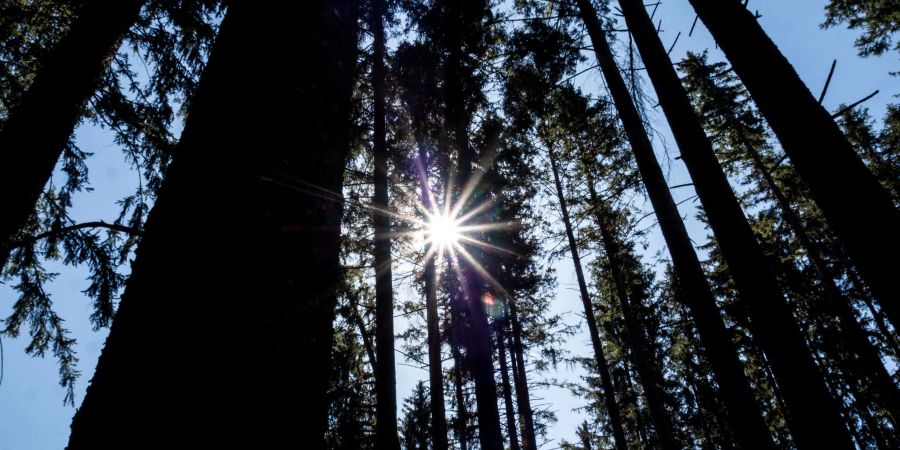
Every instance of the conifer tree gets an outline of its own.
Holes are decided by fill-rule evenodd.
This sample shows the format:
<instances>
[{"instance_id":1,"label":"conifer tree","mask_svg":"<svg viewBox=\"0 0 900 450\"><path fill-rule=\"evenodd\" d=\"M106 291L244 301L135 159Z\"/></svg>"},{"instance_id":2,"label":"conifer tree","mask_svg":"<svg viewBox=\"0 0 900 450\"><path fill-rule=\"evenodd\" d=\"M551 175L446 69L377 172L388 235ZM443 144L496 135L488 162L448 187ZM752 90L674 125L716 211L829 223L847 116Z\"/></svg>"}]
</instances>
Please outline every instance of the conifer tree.
<instances>
[{"instance_id":1,"label":"conifer tree","mask_svg":"<svg viewBox=\"0 0 900 450\"><path fill-rule=\"evenodd\" d=\"M689 0L695 10L726 55L797 170L798 175L808 184L811 196L822 210L830 226L839 237L859 271L895 327L900 323L900 297L893 273L883 262L883 255L900 253L900 237L893 231L900 228L900 213L885 190L857 156L848 140L826 110L820 105L788 61L764 31L752 13L738 0Z\"/></svg>"},{"instance_id":2,"label":"conifer tree","mask_svg":"<svg viewBox=\"0 0 900 450\"><path fill-rule=\"evenodd\" d=\"M324 446L327 412L327 368L332 341L332 323L339 277L340 181L346 160L352 78L356 63L356 6L351 2L293 5L238 1L231 5L191 109L190 118L146 229L123 300L85 400L73 421L69 448L116 448L140 435L145 443L179 440L189 446ZM265 69L246 63L251 59L265 62ZM201 227L207 231L200 239L195 233ZM232 390L235 385L259 388ZM283 58L286 53L305 58Z\"/></svg>"}]
</instances>

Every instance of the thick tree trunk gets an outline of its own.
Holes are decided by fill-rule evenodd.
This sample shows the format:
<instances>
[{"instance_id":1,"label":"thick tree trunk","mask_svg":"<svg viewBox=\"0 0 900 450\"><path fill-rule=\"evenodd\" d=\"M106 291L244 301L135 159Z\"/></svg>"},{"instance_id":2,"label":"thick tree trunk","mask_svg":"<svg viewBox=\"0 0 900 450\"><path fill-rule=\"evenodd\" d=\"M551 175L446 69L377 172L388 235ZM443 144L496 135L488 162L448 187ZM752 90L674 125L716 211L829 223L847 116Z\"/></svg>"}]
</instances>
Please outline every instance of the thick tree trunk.
<instances>
[{"instance_id":1,"label":"thick tree trunk","mask_svg":"<svg viewBox=\"0 0 900 450\"><path fill-rule=\"evenodd\" d=\"M621 414L615 398L615 392L603 348L597 325L594 311L581 265L581 262L566 202L562 183L559 176L559 170L555 153L549 143L546 142L558 200L578 284L585 315L585 319L594 351L594 358L601 381L606 409L608 414L616 448L620 450L626 450L628 446L622 425Z\"/></svg>"},{"instance_id":2,"label":"thick tree trunk","mask_svg":"<svg viewBox=\"0 0 900 450\"><path fill-rule=\"evenodd\" d=\"M0 268L6 265L12 241L34 211L36 203L83 112L85 104L98 86L111 59L129 28L137 21L144 0L125 0L113 1L87 0L78 10L78 17L54 50L48 54L30 87L10 113L0 132L0 212Z\"/></svg>"},{"instance_id":3,"label":"thick tree trunk","mask_svg":"<svg viewBox=\"0 0 900 450\"><path fill-rule=\"evenodd\" d=\"M375 0L372 6L371 28L374 37L372 71L373 101L373 135L374 191L372 210L374 229L374 248L376 315L376 344L377 360L375 374L376 417L375 432L377 450L400 450L397 428L396 380L394 346L392 266L390 229L391 219L389 211L388 176L387 172L388 152L386 147L385 110L385 63L384 0Z\"/></svg>"},{"instance_id":4,"label":"thick tree trunk","mask_svg":"<svg viewBox=\"0 0 900 450\"><path fill-rule=\"evenodd\" d=\"M820 105L788 61L766 34L753 15L739 0L690 0L698 15L722 49L781 143L801 177L808 183L812 197L821 208L829 224L837 233L860 272L896 328L900 328L900 290L896 281L896 265L884 263L885 259L900 254L900 213L894 206L890 196L860 159L827 110Z\"/></svg>"},{"instance_id":5,"label":"thick tree trunk","mask_svg":"<svg viewBox=\"0 0 900 450\"><path fill-rule=\"evenodd\" d=\"M515 414L512 397L512 387L510 382L510 378L505 341L505 324L497 324L496 329L499 365L500 365L501 379L509 440L510 446L510 450L520 450L520 446L516 424Z\"/></svg>"},{"instance_id":6,"label":"thick tree trunk","mask_svg":"<svg viewBox=\"0 0 900 450\"><path fill-rule=\"evenodd\" d=\"M141 446L165 448L177 442L179 446L205 448L323 448L327 418L327 390L336 290L340 283L339 252L342 209L341 184L348 148L351 90L356 61L357 4L352 1L279 2L273 1L232 1L190 110L189 120L150 217L120 306L84 402L73 420L69 449L121 448L139 440Z\"/></svg>"},{"instance_id":7,"label":"thick tree trunk","mask_svg":"<svg viewBox=\"0 0 900 450\"><path fill-rule=\"evenodd\" d=\"M671 195L638 112L619 71L596 13L589 0L577 0L581 14L589 33L598 60L636 158L640 172L673 260L673 264L703 343L720 388L720 393L728 411L728 419L737 440L742 447L757 449L771 449L775 447L737 355L737 350L726 329L698 258Z\"/></svg>"},{"instance_id":8,"label":"thick tree trunk","mask_svg":"<svg viewBox=\"0 0 900 450\"><path fill-rule=\"evenodd\" d=\"M511 332L508 338L509 348L512 356L514 380L518 411L521 424L522 441L522 448L526 450L537 450L533 412L530 401L530 393L524 356L524 347L522 341L523 330L518 315L518 306L514 297L509 297L509 303Z\"/></svg>"},{"instance_id":9,"label":"thick tree trunk","mask_svg":"<svg viewBox=\"0 0 900 450\"><path fill-rule=\"evenodd\" d=\"M631 348L640 383L644 391L650 413L658 434L661 448L680 448L675 436L670 416L665 405L664 394L657 380L661 380L663 375L653 368L657 366L651 361L650 348L645 338L645 332L634 312L632 301L639 299L628 294L630 290L626 285L623 267L624 250L614 237L604 213L608 210L606 204L601 204L593 183L593 179L589 174L588 181L589 193L597 224L601 232L601 237L610 267L610 271L623 312L627 337Z\"/></svg>"},{"instance_id":10,"label":"thick tree trunk","mask_svg":"<svg viewBox=\"0 0 900 450\"><path fill-rule=\"evenodd\" d=\"M641 0L618 0L624 17L640 53L701 202L738 292L739 301L749 312L751 329L771 363L775 374L782 388L788 408L787 420L800 449L816 449L828 446L852 447L852 441L842 419L837 401L832 397L804 339L768 260L746 218L684 89L650 18Z\"/></svg>"},{"instance_id":11,"label":"thick tree trunk","mask_svg":"<svg viewBox=\"0 0 900 450\"><path fill-rule=\"evenodd\" d=\"M766 186L775 198L784 219L795 235L822 283L825 294L825 309L838 319L843 332L842 341L852 353L848 361L855 377L864 383L863 393L871 400L883 406L887 411L896 425L900 419L900 392L884 365L878 352L869 340L865 331L857 320L849 299L845 297L835 281L836 277L823 259L821 250L808 234L800 218L791 208L790 201L775 181L759 154L745 139L743 145L755 168L762 176Z\"/></svg>"}]
</instances>

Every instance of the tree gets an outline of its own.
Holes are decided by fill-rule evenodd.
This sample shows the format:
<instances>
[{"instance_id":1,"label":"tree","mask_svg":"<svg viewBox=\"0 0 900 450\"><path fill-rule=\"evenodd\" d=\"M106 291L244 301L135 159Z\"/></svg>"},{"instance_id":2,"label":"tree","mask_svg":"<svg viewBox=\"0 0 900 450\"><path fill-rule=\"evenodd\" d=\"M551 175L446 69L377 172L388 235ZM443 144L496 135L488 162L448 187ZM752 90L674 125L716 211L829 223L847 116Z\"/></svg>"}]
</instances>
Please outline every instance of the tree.
<instances>
[{"instance_id":1,"label":"tree","mask_svg":"<svg viewBox=\"0 0 900 450\"><path fill-rule=\"evenodd\" d=\"M70 135L81 116L85 103L98 86L107 64L130 26L138 19L144 0L125 0L109 4L99 1L86 1L78 10L78 17L67 34L42 62L40 71L27 91L12 109L0 132L0 204L5 212L0 224L0 267L5 266L15 236L25 225L69 140Z\"/></svg>"},{"instance_id":2,"label":"tree","mask_svg":"<svg viewBox=\"0 0 900 450\"><path fill-rule=\"evenodd\" d=\"M391 220L388 192L388 151L386 147L385 112L385 34L384 25L385 5L383 0L375 0L372 5L370 23L374 39L372 60L373 129L374 195L372 208L375 240L374 258L376 282L376 359L376 389L377 407L376 436L377 448L381 450L400 450L397 433L396 380L394 350L394 314L390 228Z\"/></svg>"},{"instance_id":3,"label":"tree","mask_svg":"<svg viewBox=\"0 0 900 450\"><path fill-rule=\"evenodd\" d=\"M760 26L756 19L739 0L690 0L695 10L726 55L802 178L809 186L811 195L822 210L830 226L840 238L859 271L895 327L900 323L900 297L893 273L883 262L883 255L900 252L900 236L892 231L900 228L900 214L887 193L855 153L851 145L827 111L818 103L788 61Z\"/></svg>"},{"instance_id":4,"label":"tree","mask_svg":"<svg viewBox=\"0 0 900 450\"><path fill-rule=\"evenodd\" d=\"M669 248L680 283L691 308L709 360L714 369L729 416L729 422L737 440L743 446L749 448L770 448L774 447L739 361L733 345L726 335L725 328L706 279L658 163L638 112L617 66L596 12L589 0L578 0L579 12L591 38L600 68L603 73L627 135L649 196Z\"/></svg>"},{"instance_id":5,"label":"tree","mask_svg":"<svg viewBox=\"0 0 900 450\"><path fill-rule=\"evenodd\" d=\"M73 422L69 448L117 448L137 435L161 443L177 439L192 445L280 447L302 445L322 447L326 421L327 366L332 342L332 321L340 275L338 262L341 207L340 182L345 162L356 45L356 8L353 2L322 2L300 5L237 2L231 5L189 114L189 121L150 218L121 304L86 398ZM260 388L230 391L236 384ZM265 68L246 63L263 60ZM200 228L207 230L201 239L195 233ZM284 58L291 53L304 58Z\"/></svg>"},{"instance_id":6,"label":"tree","mask_svg":"<svg viewBox=\"0 0 900 450\"><path fill-rule=\"evenodd\" d=\"M750 315L751 330L771 363L789 409L788 417L792 433L801 448L818 448L837 445L852 446L851 440L841 418L837 403L830 395L801 334L773 270L747 220L684 89L650 18L641 1L619 0L624 17L638 48L690 175L720 249L737 288L739 299Z\"/></svg>"}]
</instances>

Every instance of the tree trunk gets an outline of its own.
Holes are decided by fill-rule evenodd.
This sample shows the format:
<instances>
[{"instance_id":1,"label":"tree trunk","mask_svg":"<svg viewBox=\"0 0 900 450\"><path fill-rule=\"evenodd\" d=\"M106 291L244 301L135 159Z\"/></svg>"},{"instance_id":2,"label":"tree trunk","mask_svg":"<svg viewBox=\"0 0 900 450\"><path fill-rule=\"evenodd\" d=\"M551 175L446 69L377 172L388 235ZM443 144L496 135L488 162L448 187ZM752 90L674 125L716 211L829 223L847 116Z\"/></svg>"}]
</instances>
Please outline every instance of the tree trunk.
<instances>
[{"instance_id":1,"label":"tree trunk","mask_svg":"<svg viewBox=\"0 0 900 450\"><path fill-rule=\"evenodd\" d=\"M459 349L456 343L451 338L451 351L454 362L454 376L456 381L455 386L455 398L457 406L456 428L460 447L460 450L468 450L467 418L468 414L463 388L463 371L461 367L462 359Z\"/></svg>"},{"instance_id":2,"label":"tree trunk","mask_svg":"<svg viewBox=\"0 0 900 450\"><path fill-rule=\"evenodd\" d=\"M462 259L459 262L462 275L463 300L462 309L467 316L471 335L466 339L470 373L474 379L479 428L479 440L483 450L502 450L503 444L497 399L497 390L493 360L493 343L487 317L482 302L485 281L470 267L468 262ZM470 183L474 171L475 155L468 141L468 116L466 112L465 97L461 79L464 75L462 71L460 44L451 38L449 42L455 47L449 49L449 55L445 74L447 82L445 95L446 101L445 126L449 132L451 126L458 158L457 175L463 185ZM452 27L451 34L458 34L458 27ZM450 21L460 20L455 17L449 17ZM470 202L477 202L478 198L472 198ZM460 201L459 195L455 201Z\"/></svg>"},{"instance_id":3,"label":"tree trunk","mask_svg":"<svg viewBox=\"0 0 900 450\"><path fill-rule=\"evenodd\" d=\"M877 350L868 339L865 331L857 320L849 299L845 297L835 281L836 276L824 261L821 249L809 236L800 218L791 208L790 202L772 177L757 151L743 138L742 143L755 168L762 175L766 186L775 198L784 219L794 233L823 285L825 309L839 320L843 333L842 340L855 357L850 356L848 361L855 377L860 381L869 380L865 385L864 393L869 399L883 406L888 412L895 424L900 420L900 393L891 376L886 369Z\"/></svg>"},{"instance_id":4,"label":"tree trunk","mask_svg":"<svg viewBox=\"0 0 900 450\"><path fill-rule=\"evenodd\" d=\"M822 107L804 84L789 62L766 34L753 15L739 0L690 0L698 15L720 46L774 132L802 178L808 183L812 197L821 208L829 224L836 232L867 283L896 328L900 328L900 291L896 282L896 265L884 263L885 259L900 254L900 213L894 206L890 196L860 159L827 110Z\"/></svg>"},{"instance_id":5,"label":"tree trunk","mask_svg":"<svg viewBox=\"0 0 900 450\"><path fill-rule=\"evenodd\" d=\"M640 382L646 398L651 416L659 438L661 448L680 448L674 433L671 419L665 405L664 394L656 380L661 380L662 376L656 369L650 358L650 348L645 338L644 330L635 315L632 305L632 299L626 286L623 260L624 250L615 239L604 214L607 209L606 205L601 203L595 189L593 179L589 174L588 185L592 208L595 214L595 220L600 229L601 237L610 267L610 271L625 319L625 327Z\"/></svg>"},{"instance_id":6,"label":"tree trunk","mask_svg":"<svg viewBox=\"0 0 900 450\"><path fill-rule=\"evenodd\" d=\"M397 428L396 380L394 346L392 266L390 229L391 219L389 211L388 176L387 172L388 154L386 146L385 113L385 38L383 18L384 10L384 0L375 0L370 11L372 32L374 37L372 71L373 103L373 135L374 191L372 210L374 229L374 249L376 312L376 340L377 364L375 372L376 419L375 429L376 448L380 450L400 450Z\"/></svg>"},{"instance_id":7,"label":"tree trunk","mask_svg":"<svg viewBox=\"0 0 900 450\"><path fill-rule=\"evenodd\" d=\"M510 450L520 450L520 446L519 441L512 398L512 389L510 381L505 340L504 324L497 324L496 329L499 364L500 368L504 402L510 447Z\"/></svg>"},{"instance_id":8,"label":"tree trunk","mask_svg":"<svg viewBox=\"0 0 900 450\"><path fill-rule=\"evenodd\" d=\"M703 343L720 388L722 399L728 411L728 419L737 440L744 448L771 449L775 447L737 355L737 350L726 329L698 258L671 195L638 112L619 71L596 13L589 0L577 0L581 14L589 33L598 60L636 158L640 172L673 260L673 264Z\"/></svg>"},{"instance_id":9,"label":"tree trunk","mask_svg":"<svg viewBox=\"0 0 900 450\"><path fill-rule=\"evenodd\" d=\"M530 392L527 377L527 372L524 357L524 347L522 343L523 331L518 316L518 307L514 297L509 297L511 331L508 341L512 357L514 378L518 411L521 424L522 440L522 448L526 450L537 450L535 429L530 399Z\"/></svg>"},{"instance_id":10,"label":"tree trunk","mask_svg":"<svg viewBox=\"0 0 900 450\"><path fill-rule=\"evenodd\" d=\"M628 446L623 430L620 410L617 403L607 361L603 349L594 311L581 265L580 258L567 207L555 153L549 143L544 143L547 147L558 200L573 262L585 315L585 319L594 351L594 356L598 374L600 375L606 409L608 414L616 448L620 450L626 450Z\"/></svg>"},{"instance_id":11,"label":"tree trunk","mask_svg":"<svg viewBox=\"0 0 900 450\"><path fill-rule=\"evenodd\" d=\"M348 0L289 3L270 1L232 1L190 110L189 119L147 225L122 301L85 399L73 421L68 449L122 448L139 438L141 446L220 448L323 448L327 417L327 392L336 290L340 283L339 249L342 209L341 182L348 152L350 101L356 62L356 3Z\"/></svg>"},{"instance_id":12,"label":"tree trunk","mask_svg":"<svg viewBox=\"0 0 900 450\"><path fill-rule=\"evenodd\" d=\"M684 89L650 18L640 0L618 0L628 27L635 41L694 185L738 292L738 300L749 313L751 329L771 363L784 395L788 408L787 420L800 449L818 449L830 446L852 447L852 440L842 419L837 402L831 395L803 337L772 268L746 218Z\"/></svg>"},{"instance_id":13,"label":"tree trunk","mask_svg":"<svg viewBox=\"0 0 900 450\"><path fill-rule=\"evenodd\" d=\"M13 240L33 213L36 203L83 112L85 104L98 86L109 62L128 30L138 19L144 0L124 0L114 1L86 0L78 10L78 16L71 28L41 64L33 83L10 113L0 132L0 212L0 268L5 266Z\"/></svg>"}]
</instances>

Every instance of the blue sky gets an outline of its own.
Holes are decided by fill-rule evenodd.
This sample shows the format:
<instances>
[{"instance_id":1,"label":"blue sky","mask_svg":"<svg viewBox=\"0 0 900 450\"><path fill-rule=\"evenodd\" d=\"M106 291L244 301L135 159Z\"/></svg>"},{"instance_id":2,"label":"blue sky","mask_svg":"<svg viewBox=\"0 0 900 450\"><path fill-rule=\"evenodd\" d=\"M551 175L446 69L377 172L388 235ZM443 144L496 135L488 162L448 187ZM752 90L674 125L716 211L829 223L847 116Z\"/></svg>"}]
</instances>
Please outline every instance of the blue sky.
<instances>
[{"instance_id":1,"label":"blue sky","mask_svg":"<svg viewBox=\"0 0 900 450\"><path fill-rule=\"evenodd\" d=\"M899 101L894 96L900 94L900 80L887 72L900 70L900 62L894 52L878 58L859 59L852 44L858 33L841 29L819 30L826 0L752 0L749 7L762 13L761 23L813 92L818 96L833 58L838 60L837 69L824 104L832 112L841 103L851 103L878 89L880 94L865 104L876 118L882 118L887 103ZM24 354L26 339L2 339L4 371L0 394L0 450L58 449L65 446L74 407L63 405L64 390L58 385L56 363L53 358L31 358ZM77 196L72 214L76 220L113 220L116 214L115 201L130 192L137 176L125 166L121 152L107 131L86 124L77 130L76 137L81 149L95 154L88 162L94 191ZM90 304L81 292L88 284L83 270L48 262L47 268L60 274L50 287L55 307L78 342L77 348L82 374L76 388L76 405L81 401L106 336L106 331L92 332L89 324ZM680 59L687 50L697 51L709 48L712 60L722 59L704 28L699 25L691 38L686 35L694 17L687 0L670 0L660 7L657 18L663 20L663 41L669 46L679 30L683 32L673 53L673 59ZM574 439L574 430L583 417L571 410L584 402L560 390L535 391L539 404L550 404L560 421L551 427L547 449L557 448L560 438ZM554 263L560 281L552 312L566 314L568 322L579 323L580 302L574 289L575 279L570 259L563 259ZM426 372L399 364L398 369L398 395L401 401ZM663 117L657 113L653 119L660 134L656 140L660 158L664 157L663 143L669 146L669 155L675 155L674 142L666 129ZM603 89L602 79L595 70L577 79L577 84L588 92ZM567 349L576 354L589 355L588 336L583 332L570 338ZM7 317L16 295L7 285L0 285L0 317ZM650 233L647 254L651 255L664 248L659 233ZM671 161L672 185L685 181L685 172L677 161ZM580 372L561 366L558 372L547 375L577 381ZM689 228L696 243L706 242L706 231L692 222ZM417 294L409 287L397 285L399 300ZM694 195L690 188L675 191L676 200ZM693 217L693 212L686 208L683 212ZM403 356L398 354L398 362L404 363Z\"/></svg>"}]
</instances>

